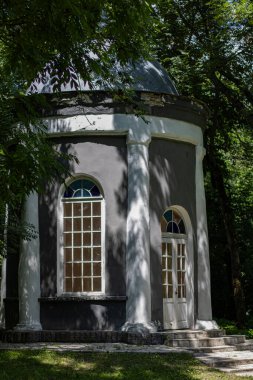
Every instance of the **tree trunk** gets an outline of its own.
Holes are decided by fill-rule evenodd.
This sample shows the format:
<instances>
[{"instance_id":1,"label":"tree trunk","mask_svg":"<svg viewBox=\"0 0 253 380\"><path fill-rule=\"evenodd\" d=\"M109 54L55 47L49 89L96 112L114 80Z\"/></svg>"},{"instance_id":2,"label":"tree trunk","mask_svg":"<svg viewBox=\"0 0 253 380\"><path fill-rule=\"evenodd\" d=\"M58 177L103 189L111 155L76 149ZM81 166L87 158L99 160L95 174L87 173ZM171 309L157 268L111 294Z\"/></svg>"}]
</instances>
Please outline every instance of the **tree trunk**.
<instances>
[{"instance_id":1,"label":"tree trunk","mask_svg":"<svg viewBox=\"0 0 253 380\"><path fill-rule=\"evenodd\" d=\"M239 253L236 237L236 230L234 224L234 215L224 182L223 172L218 162L212 149L210 148L207 156L208 164L211 174L211 179L213 187L217 190L218 198L220 203L222 216L224 224L228 249L230 253L231 271L233 294L237 323L238 327L243 327L245 324L245 302L244 293L241 280L241 269Z\"/></svg>"}]
</instances>

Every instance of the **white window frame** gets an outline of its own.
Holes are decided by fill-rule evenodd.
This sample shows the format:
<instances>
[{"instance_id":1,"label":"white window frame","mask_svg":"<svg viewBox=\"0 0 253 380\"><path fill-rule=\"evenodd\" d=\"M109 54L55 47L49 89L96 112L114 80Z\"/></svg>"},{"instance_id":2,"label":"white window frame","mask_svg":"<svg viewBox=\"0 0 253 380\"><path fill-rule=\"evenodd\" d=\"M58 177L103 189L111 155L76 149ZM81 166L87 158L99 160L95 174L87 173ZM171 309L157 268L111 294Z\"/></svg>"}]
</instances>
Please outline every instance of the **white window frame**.
<instances>
[{"instance_id":1,"label":"white window frame","mask_svg":"<svg viewBox=\"0 0 253 380\"><path fill-rule=\"evenodd\" d=\"M167 243L172 244L172 248L174 252L174 250L176 245L179 244L184 244L185 246L186 253L185 258L185 266L186 284L185 282L186 290L186 297L182 297L178 299L179 301L186 300L187 296L188 289L187 288L188 283L187 274L187 267L189 258L188 257L188 251L187 236L188 235L184 234L163 233L162 236L162 243ZM174 301L175 294L174 293L174 286L177 285L178 287L178 282L176 277L178 268L177 267L177 263L174 261L176 260L175 255L172 255L172 266L173 286L173 296L172 298L168 298L166 299L173 303ZM163 271L163 266L162 269Z\"/></svg>"},{"instance_id":2,"label":"white window frame","mask_svg":"<svg viewBox=\"0 0 253 380\"><path fill-rule=\"evenodd\" d=\"M88 175L84 174L80 174L66 180L64 185L63 183L60 189L58 198L57 211L57 296L61 297L80 297L101 295L105 295L105 201L103 192L102 188L96 179ZM101 203L101 291L80 292L64 292L64 227L63 223L64 219L63 206L64 203L86 202L95 202L99 200ZM96 184L101 192L101 196L97 197L87 197L65 198L67 200L64 200L63 195L66 189L66 187L77 180L82 180L80 179L85 179L90 180Z\"/></svg>"},{"instance_id":3,"label":"white window frame","mask_svg":"<svg viewBox=\"0 0 253 380\"><path fill-rule=\"evenodd\" d=\"M174 205L167 208L164 212L170 210L175 211L180 214L184 222L185 226L185 234L178 234L167 232L161 232L161 243L163 239L170 240L182 240L185 242L187 251L187 266L186 270L187 274L187 283L186 298L188 306L187 311L188 323L190 328L194 326L194 312L195 308L194 303L195 305L194 298L194 274L195 276L194 269L194 249L193 234L193 230L190 218L188 213L182 206L178 205Z\"/></svg>"}]
</instances>

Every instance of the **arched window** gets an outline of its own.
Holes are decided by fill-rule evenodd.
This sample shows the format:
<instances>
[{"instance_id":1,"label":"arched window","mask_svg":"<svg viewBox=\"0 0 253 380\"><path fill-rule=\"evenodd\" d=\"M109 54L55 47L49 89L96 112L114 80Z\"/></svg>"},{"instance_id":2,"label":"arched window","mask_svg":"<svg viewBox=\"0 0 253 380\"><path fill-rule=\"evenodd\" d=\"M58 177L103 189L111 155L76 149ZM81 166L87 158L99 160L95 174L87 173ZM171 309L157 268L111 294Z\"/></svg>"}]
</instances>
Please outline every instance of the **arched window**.
<instances>
[{"instance_id":1,"label":"arched window","mask_svg":"<svg viewBox=\"0 0 253 380\"><path fill-rule=\"evenodd\" d=\"M61 200L63 208L63 268L63 275L62 277L63 283L61 287L63 293L99 293L103 292L103 238L104 222L103 217L104 211L104 201L102 192L93 179L87 178L79 178L68 184L65 190Z\"/></svg>"},{"instance_id":2,"label":"arched window","mask_svg":"<svg viewBox=\"0 0 253 380\"><path fill-rule=\"evenodd\" d=\"M183 234L186 234L185 225L183 220L181 216L177 211L171 209L164 212L161 222L161 229L163 233Z\"/></svg>"}]
</instances>

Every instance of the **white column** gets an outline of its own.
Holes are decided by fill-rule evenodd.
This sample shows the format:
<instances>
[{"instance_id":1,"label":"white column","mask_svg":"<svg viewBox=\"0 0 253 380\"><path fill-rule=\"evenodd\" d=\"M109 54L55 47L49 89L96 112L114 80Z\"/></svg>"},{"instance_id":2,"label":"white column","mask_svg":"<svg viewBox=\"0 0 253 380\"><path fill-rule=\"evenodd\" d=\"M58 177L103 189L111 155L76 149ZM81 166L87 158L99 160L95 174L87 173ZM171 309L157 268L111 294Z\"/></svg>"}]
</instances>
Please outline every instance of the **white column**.
<instances>
[{"instance_id":1,"label":"white column","mask_svg":"<svg viewBox=\"0 0 253 380\"><path fill-rule=\"evenodd\" d=\"M150 140L149 135L144 139L142 135L142 139L137 139L128 138L128 205L127 228L126 276L126 291L127 295L126 312L126 323L121 330L128 331L137 331L141 332L150 331L155 331L155 327L151 323L151 296L150 273L150 240L149 217L149 153L148 148Z\"/></svg>"},{"instance_id":2,"label":"white column","mask_svg":"<svg viewBox=\"0 0 253 380\"><path fill-rule=\"evenodd\" d=\"M16 327L15 330L41 330L40 317L40 310L38 298L40 297L40 256L39 235L30 241L22 240L20 250L20 255L18 279L19 285L18 289L19 291L19 323ZM35 193L30 193L26 200L24 211L24 221L34 226L37 232L39 231L38 210L38 195Z\"/></svg>"},{"instance_id":3,"label":"white column","mask_svg":"<svg viewBox=\"0 0 253 380\"><path fill-rule=\"evenodd\" d=\"M197 256L198 268L198 315L195 327L199 329L214 329L218 327L215 321L212 321L211 294L210 273L209 247L208 238L205 191L204 186L203 167L202 162L205 155L205 149L199 145L196 148L196 207L197 229L197 250L198 258Z\"/></svg>"}]
</instances>

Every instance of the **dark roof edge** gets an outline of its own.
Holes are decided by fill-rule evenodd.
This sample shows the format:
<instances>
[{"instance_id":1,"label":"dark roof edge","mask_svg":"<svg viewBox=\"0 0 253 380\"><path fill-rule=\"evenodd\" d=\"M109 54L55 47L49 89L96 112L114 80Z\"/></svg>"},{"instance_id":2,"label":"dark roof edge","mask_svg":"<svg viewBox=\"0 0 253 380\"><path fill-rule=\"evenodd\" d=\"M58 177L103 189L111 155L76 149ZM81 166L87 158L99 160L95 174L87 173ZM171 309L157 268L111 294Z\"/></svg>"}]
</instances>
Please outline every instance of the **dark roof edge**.
<instances>
[{"instance_id":1,"label":"dark roof edge","mask_svg":"<svg viewBox=\"0 0 253 380\"><path fill-rule=\"evenodd\" d=\"M170 118L187 122L200 126L201 128L205 128L210 112L208 108L203 102L183 96L164 93L155 93L148 91L135 91L131 97L121 92L96 91L84 92L79 92L49 93L29 95L32 97L45 97L47 101L47 106L40 109L38 114L42 117L60 117L95 114L129 114L153 116Z\"/></svg>"}]
</instances>

